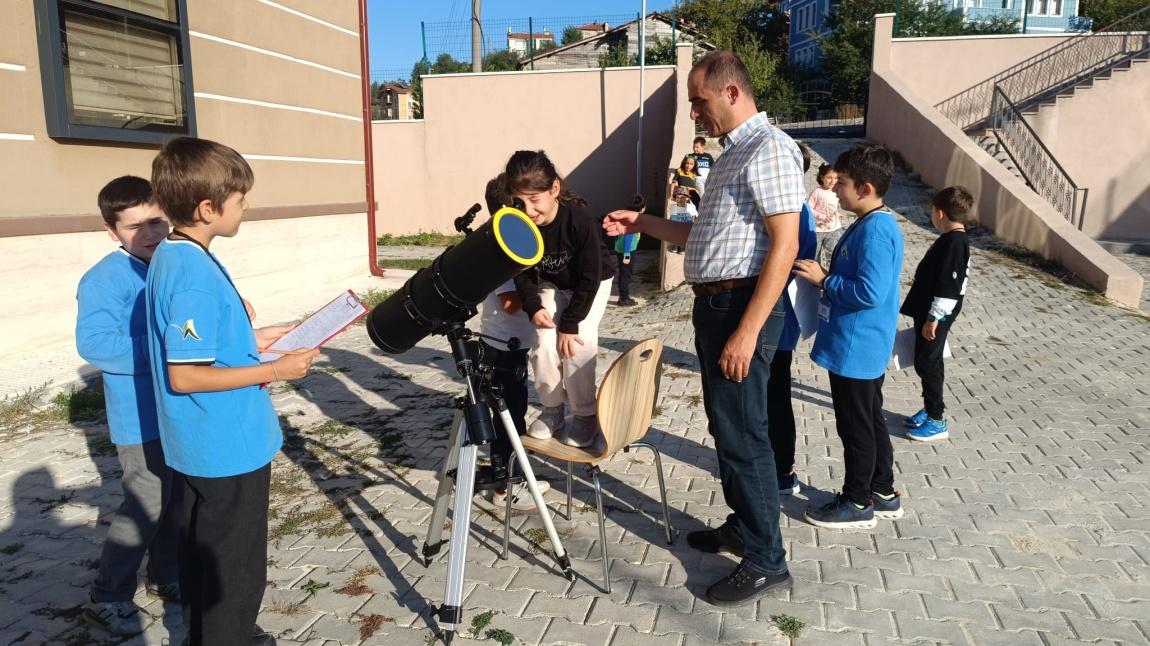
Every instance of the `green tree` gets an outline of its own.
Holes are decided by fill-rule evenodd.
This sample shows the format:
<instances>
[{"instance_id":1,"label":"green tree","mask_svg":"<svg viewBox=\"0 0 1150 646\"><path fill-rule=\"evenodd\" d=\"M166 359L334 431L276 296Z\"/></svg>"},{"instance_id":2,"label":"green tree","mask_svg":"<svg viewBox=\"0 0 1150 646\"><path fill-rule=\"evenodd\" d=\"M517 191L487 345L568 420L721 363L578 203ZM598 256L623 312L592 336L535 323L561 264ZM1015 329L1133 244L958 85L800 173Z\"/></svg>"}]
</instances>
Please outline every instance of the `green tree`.
<instances>
[{"instance_id":1,"label":"green tree","mask_svg":"<svg viewBox=\"0 0 1150 646\"><path fill-rule=\"evenodd\" d=\"M656 36L646 45L645 64L650 65L672 65L676 63L675 49L670 38L663 38ZM634 64L638 65L637 55Z\"/></svg>"},{"instance_id":2,"label":"green tree","mask_svg":"<svg viewBox=\"0 0 1150 646\"><path fill-rule=\"evenodd\" d=\"M438 74L463 73L471 71L471 63L455 60L449 53L440 53L431 67L431 74Z\"/></svg>"},{"instance_id":3,"label":"green tree","mask_svg":"<svg viewBox=\"0 0 1150 646\"><path fill-rule=\"evenodd\" d=\"M561 39L562 45L569 45L580 41L584 38L582 32L575 26L568 26L563 30Z\"/></svg>"},{"instance_id":4,"label":"green tree","mask_svg":"<svg viewBox=\"0 0 1150 646\"><path fill-rule=\"evenodd\" d=\"M482 68L485 72L508 71L514 71L518 69L519 65L519 58L514 52L505 49L488 53L482 60Z\"/></svg>"},{"instance_id":5,"label":"green tree","mask_svg":"<svg viewBox=\"0 0 1150 646\"><path fill-rule=\"evenodd\" d=\"M600 52L598 59L599 67L622 67L630 65L631 62L627 54L627 45L626 41L622 39L609 43L606 51Z\"/></svg>"},{"instance_id":6,"label":"green tree","mask_svg":"<svg viewBox=\"0 0 1150 646\"><path fill-rule=\"evenodd\" d=\"M1147 9L1147 0L1082 0L1077 13L1081 16L1092 18L1092 30L1097 31L1104 29L1111 24L1141 9ZM1122 31L1150 31L1150 8L1141 14L1138 18L1121 26Z\"/></svg>"},{"instance_id":7,"label":"green tree","mask_svg":"<svg viewBox=\"0 0 1150 646\"><path fill-rule=\"evenodd\" d=\"M412 115L414 119L422 119L424 116L423 106L422 77L428 68L423 60L416 62L413 66L411 77L411 82L413 98L415 106Z\"/></svg>"},{"instance_id":8,"label":"green tree","mask_svg":"<svg viewBox=\"0 0 1150 646\"><path fill-rule=\"evenodd\" d=\"M676 16L684 26L698 32L709 42L713 43L720 49L735 49L736 45L743 43L749 39L757 40L763 50L785 55L788 44L786 18L778 9L778 2L773 0L685 0L675 8Z\"/></svg>"}]
</instances>

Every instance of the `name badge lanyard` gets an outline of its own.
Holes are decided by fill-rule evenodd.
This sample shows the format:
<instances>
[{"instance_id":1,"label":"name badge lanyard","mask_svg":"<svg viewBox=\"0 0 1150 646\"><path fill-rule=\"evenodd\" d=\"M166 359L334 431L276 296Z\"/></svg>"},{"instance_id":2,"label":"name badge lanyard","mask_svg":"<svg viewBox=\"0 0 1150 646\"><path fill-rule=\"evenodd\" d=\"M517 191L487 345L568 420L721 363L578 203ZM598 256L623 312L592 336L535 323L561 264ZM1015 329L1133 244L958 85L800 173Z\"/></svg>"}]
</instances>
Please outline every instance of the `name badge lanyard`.
<instances>
[{"instance_id":1,"label":"name badge lanyard","mask_svg":"<svg viewBox=\"0 0 1150 646\"><path fill-rule=\"evenodd\" d=\"M839 256L841 247L857 228L864 218L877 211L884 210L888 210L884 203L879 206L865 213L854 222L850 226L836 244L832 254L830 265L827 274L834 274L833 269L835 262Z\"/></svg>"}]
</instances>

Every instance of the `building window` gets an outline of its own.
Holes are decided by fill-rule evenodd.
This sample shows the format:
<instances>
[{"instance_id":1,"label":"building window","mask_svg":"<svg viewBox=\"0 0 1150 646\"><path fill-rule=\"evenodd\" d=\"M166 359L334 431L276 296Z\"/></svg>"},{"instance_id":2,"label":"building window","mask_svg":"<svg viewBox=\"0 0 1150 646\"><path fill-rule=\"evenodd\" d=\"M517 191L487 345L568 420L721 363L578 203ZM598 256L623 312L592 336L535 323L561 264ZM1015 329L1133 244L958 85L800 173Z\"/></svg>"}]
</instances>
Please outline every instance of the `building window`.
<instances>
[{"instance_id":1,"label":"building window","mask_svg":"<svg viewBox=\"0 0 1150 646\"><path fill-rule=\"evenodd\" d=\"M195 135L195 125L185 0L36 0L38 36L48 135L57 138L154 143L160 143L174 135Z\"/></svg>"},{"instance_id":2,"label":"building window","mask_svg":"<svg viewBox=\"0 0 1150 646\"><path fill-rule=\"evenodd\" d=\"M1062 0L1027 0L1028 15L1062 16Z\"/></svg>"}]
</instances>

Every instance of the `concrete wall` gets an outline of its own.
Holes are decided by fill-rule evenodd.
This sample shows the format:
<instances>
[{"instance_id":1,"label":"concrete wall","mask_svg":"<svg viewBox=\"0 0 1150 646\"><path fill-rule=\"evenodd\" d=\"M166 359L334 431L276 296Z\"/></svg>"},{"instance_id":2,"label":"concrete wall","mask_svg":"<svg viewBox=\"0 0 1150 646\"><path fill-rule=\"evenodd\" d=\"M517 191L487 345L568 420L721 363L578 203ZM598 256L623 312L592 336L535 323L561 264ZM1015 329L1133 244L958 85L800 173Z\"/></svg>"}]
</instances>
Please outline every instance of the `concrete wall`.
<instances>
[{"instance_id":1,"label":"concrete wall","mask_svg":"<svg viewBox=\"0 0 1150 646\"><path fill-rule=\"evenodd\" d=\"M1142 277L1109 254L1092 239L1072 226L1052 207L973 142L967 135L920 96L894 69L890 38L893 14L876 16L875 53L870 85L870 101L866 136L901 153L927 184L939 188L959 183L971 189L977 200L976 217L1000 238L1020 245L1062 265L1111 299L1124 305L1137 307L1141 297Z\"/></svg>"},{"instance_id":2,"label":"concrete wall","mask_svg":"<svg viewBox=\"0 0 1150 646\"><path fill-rule=\"evenodd\" d=\"M255 304L263 324L288 319L321 305L334 296L316 286L368 273L359 63L358 6L354 0L319 2L280 0L274 4L248 0L193 0L188 3L192 71L199 135L233 146L247 157L257 177L248 218L236 239L219 241L213 248L228 265L245 296ZM52 140L47 133L34 12L32 2L5 2L0 22L0 216L0 291L12 306L0 310L0 381L9 385L50 362L82 365L74 351L75 287L84 271L115 246L102 231L95 200L99 188L111 178L129 173L148 177L157 146Z\"/></svg>"},{"instance_id":3,"label":"concrete wall","mask_svg":"<svg viewBox=\"0 0 1150 646\"><path fill-rule=\"evenodd\" d=\"M1071 34L1053 35L1010 35L893 39L888 43L890 67L920 98L933 106L1040 52L1075 36Z\"/></svg>"},{"instance_id":4,"label":"concrete wall","mask_svg":"<svg viewBox=\"0 0 1150 646\"><path fill-rule=\"evenodd\" d=\"M1072 95L1061 97L1054 103L1042 107L1027 120L1077 185L1089 188L1083 231L1092 238L1150 241L1150 173L1146 161L1146 142L1150 141L1150 81L1150 62L1137 62L1130 69L1114 71L1110 78L1096 80L1092 86L1081 88ZM1109 114L1113 118L1099 118Z\"/></svg>"},{"instance_id":5,"label":"concrete wall","mask_svg":"<svg viewBox=\"0 0 1150 646\"><path fill-rule=\"evenodd\" d=\"M486 182L501 171L512 153L521 149L544 149L573 189L588 200L592 212L601 213L625 205L635 192L639 68L614 68L602 70L552 71L443 75L424 77L425 120L405 123L373 122L376 195L380 206L377 218L378 233L410 233L418 230L452 232L452 221L474 203L482 203ZM678 105L674 66L661 66L646 69L642 188L650 204L662 203L666 171L672 157L673 126ZM690 140L674 153L689 153Z\"/></svg>"}]
</instances>

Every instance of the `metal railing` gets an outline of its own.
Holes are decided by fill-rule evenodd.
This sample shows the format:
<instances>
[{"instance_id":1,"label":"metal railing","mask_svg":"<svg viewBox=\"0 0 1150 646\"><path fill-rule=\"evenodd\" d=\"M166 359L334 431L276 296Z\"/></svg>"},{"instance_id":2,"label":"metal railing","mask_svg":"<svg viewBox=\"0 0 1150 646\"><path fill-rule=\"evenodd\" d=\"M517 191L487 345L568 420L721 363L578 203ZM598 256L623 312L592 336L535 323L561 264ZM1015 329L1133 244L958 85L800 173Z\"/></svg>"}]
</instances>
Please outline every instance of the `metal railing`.
<instances>
[{"instance_id":1,"label":"metal railing","mask_svg":"<svg viewBox=\"0 0 1150 646\"><path fill-rule=\"evenodd\" d=\"M1049 203L1072 224L1082 230L1088 189L1078 187L1023 117L1021 112L1000 87L995 86L992 91L989 125L1000 148L1007 154L1030 188Z\"/></svg>"},{"instance_id":2,"label":"metal railing","mask_svg":"<svg viewBox=\"0 0 1150 646\"><path fill-rule=\"evenodd\" d=\"M1097 32L1074 36L1017 64L998 74L939 103L935 107L960 128L968 129L986 124L994 89L999 86L1016 106L1027 107L1033 102L1054 96L1058 93L1092 78L1105 71L1150 52L1150 31L1131 31L1138 28L1144 29L1150 17L1150 5L1117 21Z\"/></svg>"}]
</instances>

